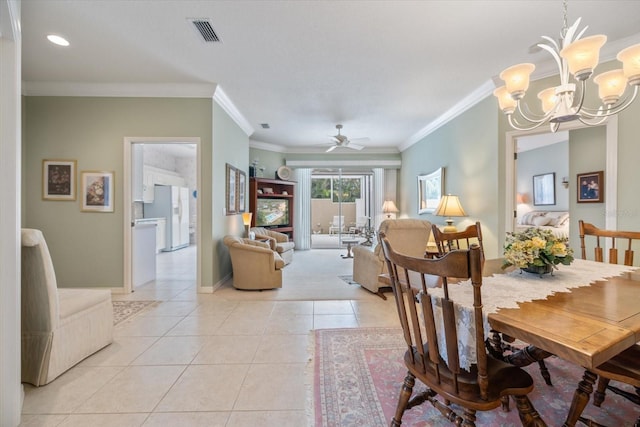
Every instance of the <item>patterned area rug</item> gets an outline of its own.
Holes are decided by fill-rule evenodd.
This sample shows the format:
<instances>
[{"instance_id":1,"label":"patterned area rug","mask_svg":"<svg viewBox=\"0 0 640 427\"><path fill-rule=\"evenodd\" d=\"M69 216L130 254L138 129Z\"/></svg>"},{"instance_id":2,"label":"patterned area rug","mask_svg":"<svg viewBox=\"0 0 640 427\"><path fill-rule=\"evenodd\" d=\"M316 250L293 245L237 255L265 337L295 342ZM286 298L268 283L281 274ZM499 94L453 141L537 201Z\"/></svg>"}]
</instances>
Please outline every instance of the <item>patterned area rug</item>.
<instances>
[{"instance_id":1,"label":"patterned area rug","mask_svg":"<svg viewBox=\"0 0 640 427\"><path fill-rule=\"evenodd\" d=\"M130 319L148 309L157 305L160 301L112 301L113 306L114 326L126 320Z\"/></svg>"},{"instance_id":2,"label":"patterned area rug","mask_svg":"<svg viewBox=\"0 0 640 427\"><path fill-rule=\"evenodd\" d=\"M377 426L388 426L394 414L400 387L407 372L402 360L405 349L400 328L360 328L352 329L315 330L314 386L315 425L324 427ZM564 422L575 389L582 376L583 370L554 356L546 360L553 383L553 387L545 385L536 363L526 368L536 383L536 388L529 396L540 415L550 427L560 425ZM640 414L640 408L609 391L601 409L589 404L583 413L595 421L612 426L631 426ZM431 404L425 403L406 412L402 420L404 426L452 426ZM514 402L511 402L511 412L505 413L498 409L477 414L477 426L521 426ZM426 387L417 381L414 391L422 391Z\"/></svg>"}]
</instances>

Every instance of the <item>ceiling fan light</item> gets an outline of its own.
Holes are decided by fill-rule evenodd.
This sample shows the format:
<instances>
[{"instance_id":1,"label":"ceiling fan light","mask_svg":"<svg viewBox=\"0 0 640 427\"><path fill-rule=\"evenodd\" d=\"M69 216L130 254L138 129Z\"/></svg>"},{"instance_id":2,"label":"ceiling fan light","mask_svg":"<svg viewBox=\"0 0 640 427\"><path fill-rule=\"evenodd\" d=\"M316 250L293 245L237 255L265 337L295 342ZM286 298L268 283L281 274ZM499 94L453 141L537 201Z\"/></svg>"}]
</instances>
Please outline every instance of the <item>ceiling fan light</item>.
<instances>
[{"instance_id":1,"label":"ceiling fan light","mask_svg":"<svg viewBox=\"0 0 640 427\"><path fill-rule=\"evenodd\" d=\"M585 80L590 77L599 61L599 51L606 42L607 38L605 35L596 35L575 41L564 48L560 52L560 56L566 60L571 74L578 80Z\"/></svg>"},{"instance_id":2,"label":"ceiling fan light","mask_svg":"<svg viewBox=\"0 0 640 427\"><path fill-rule=\"evenodd\" d=\"M535 65L530 63L523 63L517 65L511 66L500 73L500 78L504 80L507 92L516 100L521 99L524 95L529 86L530 78L531 73L535 70Z\"/></svg>"},{"instance_id":3,"label":"ceiling fan light","mask_svg":"<svg viewBox=\"0 0 640 427\"><path fill-rule=\"evenodd\" d=\"M627 79L621 69L617 69L601 73L594 78L594 83L598 84L599 96L605 105L610 105L616 103L622 95L626 89Z\"/></svg>"},{"instance_id":4,"label":"ceiling fan light","mask_svg":"<svg viewBox=\"0 0 640 427\"><path fill-rule=\"evenodd\" d=\"M493 95L498 99L499 107L502 112L506 114L512 114L515 110L516 106L516 102L511 96L507 90L505 86L501 86L501 87L494 90Z\"/></svg>"},{"instance_id":5,"label":"ceiling fan light","mask_svg":"<svg viewBox=\"0 0 640 427\"><path fill-rule=\"evenodd\" d=\"M624 49L617 54L617 59L623 63L623 71L625 76L629 80L629 84L634 85L640 85L640 44L637 44Z\"/></svg>"},{"instance_id":6,"label":"ceiling fan light","mask_svg":"<svg viewBox=\"0 0 640 427\"><path fill-rule=\"evenodd\" d=\"M541 103L542 109L545 114L554 109L557 103L558 97L557 99L556 90L555 86L544 90L538 93L537 97L540 99Z\"/></svg>"}]
</instances>

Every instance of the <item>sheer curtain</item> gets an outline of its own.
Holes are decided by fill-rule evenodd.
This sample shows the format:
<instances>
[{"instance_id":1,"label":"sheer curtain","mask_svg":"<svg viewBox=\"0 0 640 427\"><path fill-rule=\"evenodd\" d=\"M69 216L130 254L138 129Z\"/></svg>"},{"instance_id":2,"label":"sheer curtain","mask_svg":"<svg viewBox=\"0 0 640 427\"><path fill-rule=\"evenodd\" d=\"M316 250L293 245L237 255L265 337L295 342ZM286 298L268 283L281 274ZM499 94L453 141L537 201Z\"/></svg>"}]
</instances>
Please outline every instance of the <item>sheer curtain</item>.
<instances>
[{"instance_id":1,"label":"sheer curtain","mask_svg":"<svg viewBox=\"0 0 640 427\"><path fill-rule=\"evenodd\" d=\"M293 179L297 182L296 186L294 208L294 241L296 249L301 250L309 250L311 246L311 175L312 169L308 168L297 168L293 170Z\"/></svg>"}]
</instances>

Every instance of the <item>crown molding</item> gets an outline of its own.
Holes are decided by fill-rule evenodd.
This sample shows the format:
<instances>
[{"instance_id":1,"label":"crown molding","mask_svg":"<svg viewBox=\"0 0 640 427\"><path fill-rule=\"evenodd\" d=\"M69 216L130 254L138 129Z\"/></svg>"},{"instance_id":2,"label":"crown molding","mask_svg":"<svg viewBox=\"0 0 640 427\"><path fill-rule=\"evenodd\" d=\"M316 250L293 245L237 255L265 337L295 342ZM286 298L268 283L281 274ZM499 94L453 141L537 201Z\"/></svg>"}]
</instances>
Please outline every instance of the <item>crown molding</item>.
<instances>
[{"instance_id":1,"label":"crown molding","mask_svg":"<svg viewBox=\"0 0 640 427\"><path fill-rule=\"evenodd\" d=\"M492 80L488 80L448 110L434 120L407 140L399 145L398 148L401 152L404 151L433 132L483 100L489 95L491 95L496 86Z\"/></svg>"},{"instance_id":2,"label":"crown molding","mask_svg":"<svg viewBox=\"0 0 640 427\"><path fill-rule=\"evenodd\" d=\"M251 126L249 122L242 114L220 86L217 86L213 98L218 104L232 119L243 131L248 136L252 135L256 130Z\"/></svg>"},{"instance_id":3,"label":"crown molding","mask_svg":"<svg viewBox=\"0 0 640 427\"><path fill-rule=\"evenodd\" d=\"M193 98L210 98L216 91L216 84L201 83L162 83L158 84L154 83L90 83L68 82L52 82L22 81L22 94L26 96L66 96L89 97L170 97Z\"/></svg>"},{"instance_id":4,"label":"crown molding","mask_svg":"<svg viewBox=\"0 0 640 427\"><path fill-rule=\"evenodd\" d=\"M395 169L400 168L402 164L401 160L284 160L287 166L302 168L310 168L314 167L319 168L353 167L367 167L371 168L376 167Z\"/></svg>"},{"instance_id":5,"label":"crown molding","mask_svg":"<svg viewBox=\"0 0 640 427\"><path fill-rule=\"evenodd\" d=\"M287 153L287 147L280 145L254 140L249 140L249 147L252 148L259 149L267 151L282 153Z\"/></svg>"}]
</instances>

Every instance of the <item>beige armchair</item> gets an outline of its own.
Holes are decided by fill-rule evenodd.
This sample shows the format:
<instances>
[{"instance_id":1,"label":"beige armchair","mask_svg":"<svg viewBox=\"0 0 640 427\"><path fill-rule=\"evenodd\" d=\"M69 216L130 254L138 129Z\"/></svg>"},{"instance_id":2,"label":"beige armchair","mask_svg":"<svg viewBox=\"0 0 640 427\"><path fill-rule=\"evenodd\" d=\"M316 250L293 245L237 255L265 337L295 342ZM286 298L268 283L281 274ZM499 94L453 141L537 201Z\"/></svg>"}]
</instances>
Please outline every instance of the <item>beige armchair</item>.
<instances>
[{"instance_id":1,"label":"beige armchair","mask_svg":"<svg viewBox=\"0 0 640 427\"><path fill-rule=\"evenodd\" d=\"M292 262L295 245L293 241L290 241L288 235L261 227L253 227L250 231L255 233L255 240L269 240L269 244L272 250L276 251L281 257L286 265Z\"/></svg>"},{"instance_id":2,"label":"beige armchair","mask_svg":"<svg viewBox=\"0 0 640 427\"><path fill-rule=\"evenodd\" d=\"M22 244L21 313L22 335L22 367L21 373L22 381L38 386L47 384L85 358L111 343L113 339L113 311L110 289L74 289L57 288L56 277L49 251L42 232L34 229L22 229L21 236Z\"/></svg>"},{"instance_id":3,"label":"beige armchair","mask_svg":"<svg viewBox=\"0 0 640 427\"><path fill-rule=\"evenodd\" d=\"M233 286L238 289L252 290L273 289L282 287L282 268L286 265L278 253L271 249L269 242L262 242L228 235L223 238L224 243L229 249L233 272Z\"/></svg>"},{"instance_id":4,"label":"beige armchair","mask_svg":"<svg viewBox=\"0 0 640 427\"><path fill-rule=\"evenodd\" d=\"M379 232L384 232L390 243L397 252L416 257L424 257L431 230L431 225L429 221L413 219L389 219L382 222L379 228ZM390 284L382 282L377 277L383 273L388 273L381 246L377 244L374 248L359 245L353 248L353 280L369 291L378 294L381 298L386 299L380 288L389 288Z\"/></svg>"}]
</instances>

